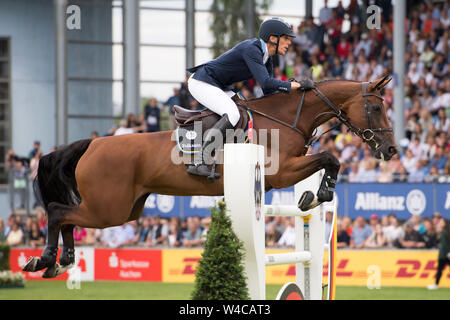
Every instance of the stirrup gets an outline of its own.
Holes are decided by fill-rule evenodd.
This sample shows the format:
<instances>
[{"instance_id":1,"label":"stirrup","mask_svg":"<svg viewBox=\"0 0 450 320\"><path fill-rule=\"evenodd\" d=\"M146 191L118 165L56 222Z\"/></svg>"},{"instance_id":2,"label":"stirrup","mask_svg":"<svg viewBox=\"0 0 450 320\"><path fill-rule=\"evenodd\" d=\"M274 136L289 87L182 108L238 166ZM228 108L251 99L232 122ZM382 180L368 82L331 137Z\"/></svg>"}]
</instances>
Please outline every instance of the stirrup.
<instances>
[{"instance_id":1,"label":"stirrup","mask_svg":"<svg viewBox=\"0 0 450 320\"><path fill-rule=\"evenodd\" d=\"M221 177L221 175L220 174L215 172L215 162L210 170L210 168L205 164L203 162L202 164L192 165L194 164L188 165L187 173L193 175L201 176L206 177L208 181L212 183L217 179Z\"/></svg>"},{"instance_id":2,"label":"stirrup","mask_svg":"<svg viewBox=\"0 0 450 320\"><path fill-rule=\"evenodd\" d=\"M214 161L212 165L211 171L210 175L207 178L207 180L211 183L213 183L215 180L216 179L220 178L221 175L215 172L216 168L216 162Z\"/></svg>"}]
</instances>

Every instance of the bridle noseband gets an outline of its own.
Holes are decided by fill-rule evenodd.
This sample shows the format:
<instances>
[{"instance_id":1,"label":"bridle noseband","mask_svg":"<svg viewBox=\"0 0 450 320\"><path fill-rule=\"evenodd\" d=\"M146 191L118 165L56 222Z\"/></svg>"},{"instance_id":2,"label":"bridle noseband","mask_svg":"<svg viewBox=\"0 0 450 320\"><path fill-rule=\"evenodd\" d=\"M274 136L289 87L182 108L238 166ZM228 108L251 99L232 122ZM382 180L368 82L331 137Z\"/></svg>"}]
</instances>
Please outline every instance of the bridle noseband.
<instances>
[{"instance_id":1,"label":"bridle noseband","mask_svg":"<svg viewBox=\"0 0 450 320\"><path fill-rule=\"evenodd\" d=\"M337 118L340 122L348 127L350 131L354 133L362 139L362 141L368 143L375 140L375 151L378 151L380 146L375 139L375 132L391 132L393 131L392 127L384 128L373 128L371 114L367 98L369 96L373 96L383 101L384 100L380 95L373 93L367 93L367 88L370 83L368 82L362 82L362 94L364 101L364 107L368 128L362 129L352 123L345 113L337 107L315 86L312 89L319 98L332 109L332 112L323 112L316 116L313 121L313 126L321 116L330 115ZM305 134L304 132L297 128L297 125L303 104L306 91L304 90L298 106L295 119L292 125L259 111L248 108L253 112L258 114L289 128L302 135L305 140L304 154L307 152L308 148L324 134L336 127L331 128L315 139L315 134L309 135Z\"/></svg>"}]
</instances>

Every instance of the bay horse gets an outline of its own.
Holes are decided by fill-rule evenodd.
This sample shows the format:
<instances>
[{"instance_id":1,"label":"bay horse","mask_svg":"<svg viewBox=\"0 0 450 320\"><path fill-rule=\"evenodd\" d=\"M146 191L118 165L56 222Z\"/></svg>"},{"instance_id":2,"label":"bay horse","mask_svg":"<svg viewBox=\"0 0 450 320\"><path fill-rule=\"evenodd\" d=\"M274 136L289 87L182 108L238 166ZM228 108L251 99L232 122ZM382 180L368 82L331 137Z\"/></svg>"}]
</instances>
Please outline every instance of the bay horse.
<instances>
[{"instance_id":1,"label":"bay horse","mask_svg":"<svg viewBox=\"0 0 450 320\"><path fill-rule=\"evenodd\" d=\"M223 176L211 184L205 177L187 175L185 164L172 164L171 157L176 142L171 139L173 131L165 131L98 138L94 140L81 140L59 149L41 158L34 184L36 193L48 215L48 234L46 246L40 258L32 257L22 270L31 272L46 269L42 276L46 278L55 277L73 266L75 260L73 230L75 225L88 228L103 228L121 225L128 221L137 220L142 214L145 202L150 193L184 196L202 195L207 196L223 196ZM387 76L371 83L342 80L333 80L316 83L313 89L306 91L295 91L288 93L279 93L247 101L247 107L252 111L255 133L263 129L279 129L279 167L277 173L265 177L266 189L290 187L319 170L326 169L318 195L307 195L298 203L301 209L306 210L324 201L331 201L340 165L338 160L328 152L305 156L314 129L334 117L338 119L370 146L376 158L388 160L396 153L396 145L380 92L390 80ZM58 238L61 231L64 246L57 264ZM217 165L217 173L223 173L223 165Z\"/></svg>"}]
</instances>

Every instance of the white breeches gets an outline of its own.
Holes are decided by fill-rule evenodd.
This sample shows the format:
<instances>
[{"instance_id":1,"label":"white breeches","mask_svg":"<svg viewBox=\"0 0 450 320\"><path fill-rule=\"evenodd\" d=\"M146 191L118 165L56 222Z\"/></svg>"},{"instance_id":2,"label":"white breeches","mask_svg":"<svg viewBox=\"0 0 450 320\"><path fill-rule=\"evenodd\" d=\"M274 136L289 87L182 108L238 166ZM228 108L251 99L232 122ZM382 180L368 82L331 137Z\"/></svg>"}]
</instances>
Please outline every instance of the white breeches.
<instances>
[{"instance_id":1,"label":"white breeches","mask_svg":"<svg viewBox=\"0 0 450 320\"><path fill-rule=\"evenodd\" d=\"M231 91L224 91L217 87L209 84L205 82L201 81L195 79L191 76L188 81L188 88L192 96L201 104L212 111L222 116L227 113L230 123L234 126L239 122L240 116L238 109L234 101L230 98L236 94Z\"/></svg>"}]
</instances>

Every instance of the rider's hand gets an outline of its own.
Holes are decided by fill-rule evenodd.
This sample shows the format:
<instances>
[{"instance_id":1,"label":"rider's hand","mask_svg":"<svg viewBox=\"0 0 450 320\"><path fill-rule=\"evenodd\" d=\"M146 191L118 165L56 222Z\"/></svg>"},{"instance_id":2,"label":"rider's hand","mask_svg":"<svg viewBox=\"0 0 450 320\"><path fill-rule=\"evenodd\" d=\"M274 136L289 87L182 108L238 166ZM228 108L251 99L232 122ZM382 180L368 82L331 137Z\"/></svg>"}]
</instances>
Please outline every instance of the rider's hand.
<instances>
[{"instance_id":1,"label":"rider's hand","mask_svg":"<svg viewBox=\"0 0 450 320\"><path fill-rule=\"evenodd\" d=\"M300 80L300 84L303 90L309 90L315 88L315 84L314 83L311 79L307 78L305 79L301 81Z\"/></svg>"},{"instance_id":2,"label":"rider's hand","mask_svg":"<svg viewBox=\"0 0 450 320\"><path fill-rule=\"evenodd\" d=\"M301 85L299 85L301 84L295 81L292 81L291 84L291 90L294 90L300 88Z\"/></svg>"}]
</instances>

